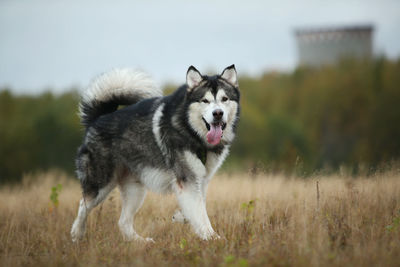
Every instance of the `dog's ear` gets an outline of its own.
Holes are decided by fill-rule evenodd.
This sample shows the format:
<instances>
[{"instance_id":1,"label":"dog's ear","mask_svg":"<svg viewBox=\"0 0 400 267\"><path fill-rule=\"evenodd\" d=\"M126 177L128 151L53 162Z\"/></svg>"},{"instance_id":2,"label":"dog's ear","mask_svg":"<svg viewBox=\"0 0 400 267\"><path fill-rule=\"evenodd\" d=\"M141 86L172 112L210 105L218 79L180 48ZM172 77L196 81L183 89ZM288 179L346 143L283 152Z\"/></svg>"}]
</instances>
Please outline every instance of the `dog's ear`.
<instances>
[{"instance_id":1,"label":"dog's ear","mask_svg":"<svg viewBox=\"0 0 400 267\"><path fill-rule=\"evenodd\" d=\"M234 64L225 68L221 75L221 78L225 79L227 82L236 87L238 87L238 83L236 70Z\"/></svg>"},{"instance_id":2,"label":"dog's ear","mask_svg":"<svg viewBox=\"0 0 400 267\"><path fill-rule=\"evenodd\" d=\"M190 66L187 72L186 78L186 82L188 87L188 91L190 91L194 88L198 86L203 79L202 75L201 74L194 66Z\"/></svg>"}]
</instances>

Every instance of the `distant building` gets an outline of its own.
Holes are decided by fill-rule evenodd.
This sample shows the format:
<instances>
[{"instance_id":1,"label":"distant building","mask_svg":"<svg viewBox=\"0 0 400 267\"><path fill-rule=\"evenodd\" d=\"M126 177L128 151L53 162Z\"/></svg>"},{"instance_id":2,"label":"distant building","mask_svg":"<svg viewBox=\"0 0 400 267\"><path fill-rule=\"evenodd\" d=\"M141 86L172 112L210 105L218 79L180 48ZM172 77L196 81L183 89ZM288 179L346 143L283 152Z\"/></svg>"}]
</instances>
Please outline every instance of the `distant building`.
<instances>
[{"instance_id":1,"label":"distant building","mask_svg":"<svg viewBox=\"0 0 400 267\"><path fill-rule=\"evenodd\" d=\"M363 26L335 27L327 28L309 28L299 29L295 31L300 65L307 65L316 66L335 63L335 62L344 57L363 58L368 58L372 56L373 50L373 42L372 38L373 32L373 25L365 25Z\"/></svg>"}]
</instances>

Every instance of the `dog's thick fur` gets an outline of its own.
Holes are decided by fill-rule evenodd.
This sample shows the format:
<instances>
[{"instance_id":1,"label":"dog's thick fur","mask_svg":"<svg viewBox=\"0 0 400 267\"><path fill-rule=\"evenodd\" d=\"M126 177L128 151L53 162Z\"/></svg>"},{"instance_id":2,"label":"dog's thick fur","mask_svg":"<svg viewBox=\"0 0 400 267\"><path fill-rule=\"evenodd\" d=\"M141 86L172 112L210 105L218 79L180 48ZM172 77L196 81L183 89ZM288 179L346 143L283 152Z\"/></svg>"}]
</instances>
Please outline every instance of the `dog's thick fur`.
<instances>
[{"instance_id":1,"label":"dog's thick fur","mask_svg":"<svg viewBox=\"0 0 400 267\"><path fill-rule=\"evenodd\" d=\"M234 138L236 125L239 117L239 91L236 71L233 65L224 70L221 75L209 76L201 75L192 65L188 70L185 84L179 88L171 95L163 97L161 92L149 77L142 73L126 69L116 70L102 75L93 81L83 96L80 105L80 116L86 131L83 143L79 148L76 161L78 177L82 185L83 197L80 202L78 215L72 226L71 235L74 242L84 235L86 220L90 211L105 199L112 189L118 186L121 192L122 210L119 222L120 230L126 240L153 240L140 237L133 228L133 217L142 204L147 190L163 193L174 192L182 209L174 216L175 220L188 220L199 237L203 239L218 238L212 227L206 212L205 198L208 183L227 155L230 145ZM127 106L118 110L119 105Z\"/></svg>"}]
</instances>

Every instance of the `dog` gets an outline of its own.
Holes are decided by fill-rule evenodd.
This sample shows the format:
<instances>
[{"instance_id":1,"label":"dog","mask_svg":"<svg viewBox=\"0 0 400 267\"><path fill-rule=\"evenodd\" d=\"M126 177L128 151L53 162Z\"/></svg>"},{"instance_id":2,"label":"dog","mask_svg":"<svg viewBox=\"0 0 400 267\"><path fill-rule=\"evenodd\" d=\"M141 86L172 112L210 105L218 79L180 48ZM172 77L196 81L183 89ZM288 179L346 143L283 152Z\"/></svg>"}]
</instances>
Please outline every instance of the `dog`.
<instances>
[{"instance_id":1,"label":"dog","mask_svg":"<svg viewBox=\"0 0 400 267\"><path fill-rule=\"evenodd\" d=\"M134 216L143 203L147 190L162 193L175 193L180 209L174 216L175 220L189 222L197 235L204 240L220 238L213 229L206 211L206 194L208 183L227 156L235 134L240 112L240 95L236 69L232 64L219 75L211 76L202 75L195 67L190 66L186 74L186 83L168 96L163 96L162 92L146 74L128 69L117 69L101 75L93 80L83 95L79 106L81 121L86 129L82 145L79 147L76 160L77 175L81 184L83 197L80 201L78 214L72 226L71 235L73 241L77 241L84 236L87 217L91 210L103 201L115 187L119 187L122 203L122 209L118 225L125 240L154 241L150 238L144 238L137 234L133 226Z\"/></svg>"}]
</instances>

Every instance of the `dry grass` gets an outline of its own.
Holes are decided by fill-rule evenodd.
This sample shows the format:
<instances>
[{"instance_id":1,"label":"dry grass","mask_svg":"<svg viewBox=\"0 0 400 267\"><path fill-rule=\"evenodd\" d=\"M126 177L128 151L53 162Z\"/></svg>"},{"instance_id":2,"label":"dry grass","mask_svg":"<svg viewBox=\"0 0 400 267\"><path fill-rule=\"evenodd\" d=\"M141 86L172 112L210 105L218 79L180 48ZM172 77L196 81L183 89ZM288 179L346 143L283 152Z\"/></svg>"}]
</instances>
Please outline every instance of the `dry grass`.
<instances>
[{"instance_id":1,"label":"dry grass","mask_svg":"<svg viewBox=\"0 0 400 267\"><path fill-rule=\"evenodd\" d=\"M53 172L26 179L24 184L14 187L4 187L0 189L0 266L37 265L63 266L68 265L92 266L97 265L148 265L152 266L175 265L226 266L372 266L399 266L400 258L400 174L392 173L381 174L371 178L315 177L306 180L267 175L253 178L241 174L233 177L219 176L213 180L209 190L207 205L211 221L216 231L227 240L202 242L191 233L189 225L173 224L170 219L177 206L174 197L149 194L135 221L137 231L143 235L154 237L156 244L127 243L123 241L117 226L120 208L119 193L115 190L108 199L90 215L85 239L78 244L73 244L70 239L69 231L77 210L80 190L77 182L59 173ZM58 208L50 200L51 186L62 184ZM317 202L316 180L319 180L320 198Z\"/></svg>"}]
</instances>

